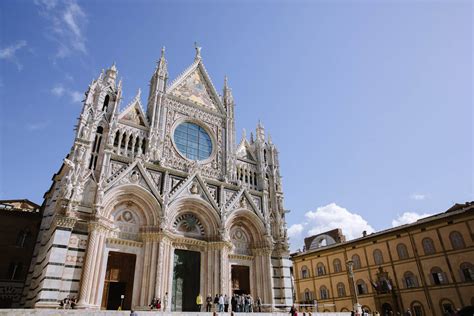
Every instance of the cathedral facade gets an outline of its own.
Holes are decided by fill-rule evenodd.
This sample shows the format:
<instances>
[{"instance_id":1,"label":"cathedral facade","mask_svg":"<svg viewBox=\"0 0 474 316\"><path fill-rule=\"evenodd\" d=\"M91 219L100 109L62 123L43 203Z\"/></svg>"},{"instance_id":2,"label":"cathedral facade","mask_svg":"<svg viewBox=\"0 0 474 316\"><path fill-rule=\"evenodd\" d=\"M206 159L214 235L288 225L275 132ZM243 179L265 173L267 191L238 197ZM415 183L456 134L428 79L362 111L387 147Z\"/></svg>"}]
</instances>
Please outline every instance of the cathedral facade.
<instances>
[{"instance_id":1,"label":"cathedral facade","mask_svg":"<svg viewBox=\"0 0 474 316\"><path fill-rule=\"evenodd\" d=\"M196 311L196 295L245 293L260 298L266 306L290 305L292 301L289 254L278 152L261 124L257 125L255 136L236 141L235 130L234 100L226 78L221 96L216 90L205 68L197 46L194 62L173 82L168 83L167 63L163 51L151 78L146 112L143 108L140 91L124 110L119 111L123 85L117 81L117 70L114 64L89 85L75 131L74 143L59 171L53 177L53 184L45 195L42 224L22 298L22 306L34 308L57 307L59 301L68 296L78 298L78 307L91 309L146 308L154 297L160 298L167 311Z\"/></svg>"}]
</instances>

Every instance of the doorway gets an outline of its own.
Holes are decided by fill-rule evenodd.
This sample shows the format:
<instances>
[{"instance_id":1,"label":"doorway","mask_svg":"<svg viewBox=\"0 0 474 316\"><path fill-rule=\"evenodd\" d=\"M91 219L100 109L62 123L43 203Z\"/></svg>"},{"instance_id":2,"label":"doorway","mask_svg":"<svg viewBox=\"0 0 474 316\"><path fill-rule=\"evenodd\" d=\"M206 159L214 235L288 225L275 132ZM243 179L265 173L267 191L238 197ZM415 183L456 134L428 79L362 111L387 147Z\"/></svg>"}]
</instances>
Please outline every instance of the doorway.
<instances>
[{"instance_id":1,"label":"doorway","mask_svg":"<svg viewBox=\"0 0 474 316\"><path fill-rule=\"evenodd\" d=\"M391 304L388 303L384 303L382 306L382 315L388 315L391 311L393 314L393 310Z\"/></svg>"},{"instance_id":2,"label":"doorway","mask_svg":"<svg viewBox=\"0 0 474 316\"><path fill-rule=\"evenodd\" d=\"M249 270L250 270L248 266L234 265L232 265L231 270L231 276L232 288L233 294L250 294L250 280L249 276L250 276Z\"/></svg>"},{"instance_id":3,"label":"doorway","mask_svg":"<svg viewBox=\"0 0 474 316\"><path fill-rule=\"evenodd\" d=\"M196 303L196 297L198 296L200 289L200 262L201 256L200 252L176 249L174 253L173 283L172 286L172 298L171 305L172 311L198 311Z\"/></svg>"},{"instance_id":4,"label":"doorway","mask_svg":"<svg viewBox=\"0 0 474 316\"><path fill-rule=\"evenodd\" d=\"M108 310L116 310L121 306L122 309L127 310L131 309L133 290L133 285L135 269L136 255L118 252L109 252L107 264L107 268L104 283L104 288L101 307Z\"/></svg>"}]
</instances>

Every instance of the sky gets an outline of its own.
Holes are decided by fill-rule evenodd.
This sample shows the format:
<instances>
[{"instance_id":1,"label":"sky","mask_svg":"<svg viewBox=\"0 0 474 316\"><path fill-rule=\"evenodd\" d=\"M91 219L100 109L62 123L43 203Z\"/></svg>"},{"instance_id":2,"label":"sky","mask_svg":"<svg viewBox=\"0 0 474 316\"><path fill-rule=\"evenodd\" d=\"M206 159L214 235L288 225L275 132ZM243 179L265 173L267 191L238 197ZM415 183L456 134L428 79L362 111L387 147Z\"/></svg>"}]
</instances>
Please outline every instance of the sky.
<instances>
[{"instance_id":1,"label":"sky","mask_svg":"<svg viewBox=\"0 0 474 316\"><path fill-rule=\"evenodd\" d=\"M98 1L56 0L0 1L0 199L29 199L41 205L43 195L51 185L51 179L73 144L73 129L82 106L81 101L90 82L115 61L124 85L122 108L131 101L140 87L143 91L142 104L147 99L146 91L162 46L166 47L170 80L175 78L194 61L194 41L201 45L203 61L217 89L222 92L224 75L228 76L236 103L236 125L239 139L243 128L250 134L260 119L279 150L290 240L292 249L301 248L305 236L340 227L349 239L359 237L363 230L371 232L415 221L421 217L445 211L454 204L473 200L473 36L473 4L469 1L342 1Z\"/></svg>"}]
</instances>

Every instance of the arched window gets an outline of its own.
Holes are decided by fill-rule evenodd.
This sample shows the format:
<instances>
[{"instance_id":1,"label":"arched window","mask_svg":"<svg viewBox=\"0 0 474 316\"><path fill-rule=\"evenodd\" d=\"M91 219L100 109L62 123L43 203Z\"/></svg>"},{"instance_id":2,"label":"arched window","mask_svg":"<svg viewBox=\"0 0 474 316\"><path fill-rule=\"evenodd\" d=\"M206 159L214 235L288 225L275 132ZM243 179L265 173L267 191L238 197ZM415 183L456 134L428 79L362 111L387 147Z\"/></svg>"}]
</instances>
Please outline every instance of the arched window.
<instances>
[{"instance_id":1,"label":"arched window","mask_svg":"<svg viewBox=\"0 0 474 316\"><path fill-rule=\"evenodd\" d=\"M343 307L343 309L342 307L340 311L343 312L349 312L349 309L345 307Z\"/></svg>"},{"instance_id":2,"label":"arched window","mask_svg":"<svg viewBox=\"0 0 474 316\"><path fill-rule=\"evenodd\" d=\"M397 250L398 256L400 260L409 258L408 257L408 251L406 245L402 243L399 243L397 246Z\"/></svg>"},{"instance_id":3,"label":"arched window","mask_svg":"<svg viewBox=\"0 0 474 316\"><path fill-rule=\"evenodd\" d=\"M411 306L411 310L413 314L413 316L423 316L425 315L424 310L424 308L422 304L418 301L413 301L410 306Z\"/></svg>"},{"instance_id":4,"label":"arched window","mask_svg":"<svg viewBox=\"0 0 474 316\"><path fill-rule=\"evenodd\" d=\"M307 267L305 266L304 265L301 269L301 277L304 279L309 277L309 271Z\"/></svg>"},{"instance_id":5,"label":"arched window","mask_svg":"<svg viewBox=\"0 0 474 316\"><path fill-rule=\"evenodd\" d=\"M16 246L23 248L28 245L28 244L31 234L29 230L30 229L25 229L21 231L20 231L17 236Z\"/></svg>"},{"instance_id":6,"label":"arched window","mask_svg":"<svg viewBox=\"0 0 474 316\"><path fill-rule=\"evenodd\" d=\"M418 284L416 276L412 273L412 272L408 271L404 273L404 281L403 279L406 288L411 288L418 287Z\"/></svg>"},{"instance_id":7,"label":"arched window","mask_svg":"<svg viewBox=\"0 0 474 316\"><path fill-rule=\"evenodd\" d=\"M447 314L450 315L454 314L455 309L454 305L452 301L448 299L441 299L440 302L441 311L443 315Z\"/></svg>"},{"instance_id":8,"label":"arched window","mask_svg":"<svg viewBox=\"0 0 474 316\"><path fill-rule=\"evenodd\" d=\"M119 142L120 134L119 130L117 130L114 138L114 142L113 146L116 147L118 147Z\"/></svg>"},{"instance_id":9,"label":"arched window","mask_svg":"<svg viewBox=\"0 0 474 316\"><path fill-rule=\"evenodd\" d=\"M327 288L324 285L320 287L320 299L323 300L325 299L329 299L329 292Z\"/></svg>"},{"instance_id":10,"label":"arched window","mask_svg":"<svg viewBox=\"0 0 474 316\"><path fill-rule=\"evenodd\" d=\"M449 236L451 243L453 249L461 249L465 248L465 244L464 240L462 236L459 232L455 231L452 231Z\"/></svg>"},{"instance_id":11,"label":"arched window","mask_svg":"<svg viewBox=\"0 0 474 316\"><path fill-rule=\"evenodd\" d=\"M363 305L362 308L362 310L367 312L370 313L371 313L371 311L370 307L366 306L368 305Z\"/></svg>"},{"instance_id":12,"label":"arched window","mask_svg":"<svg viewBox=\"0 0 474 316\"><path fill-rule=\"evenodd\" d=\"M305 302L310 302L308 301L312 300L312 294L309 289L305 289L304 292L304 298L303 298Z\"/></svg>"},{"instance_id":13,"label":"arched window","mask_svg":"<svg viewBox=\"0 0 474 316\"><path fill-rule=\"evenodd\" d=\"M366 283L361 279L358 279L356 283L357 291L359 295L366 294L368 293L368 291Z\"/></svg>"},{"instance_id":14,"label":"arched window","mask_svg":"<svg viewBox=\"0 0 474 316\"><path fill-rule=\"evenodd\" d=\"M474 281L474 270L472 264L468 262L465 262L460 265L461 280L465 282L469 282Z\"/></svg>"},{"instance_id":15,"label":"arched window","mask_svg":"<svg viewBox=\"0 0 474 316\"><path fill-rule=\"evenodd\" d=\"M436 252L433 241L432 239L427 237L422 240L422 244L425 256L426 255L434 254Z\"/></svg>"},{"instance_id":16,"label":"arched window","mask_svg":"<svg viewBox=\"0 0 474 316\"><path fill-rule=\"evenodd\" d=\"M338 297L342 297L346 296L345 285L341 282L337 284L337 289Z\"/></svg>"},{"instance_id":17,"label":"arched window","mask_svg":"<svg viewBox=\"0 0 474 316\"><path fill-rule=\"evenodd\" d=\"M103 108L102 106L102 111L107 111L109 103L109 95L106 95L104 99Z\"/></svg>"},{"instance_id":18,"label":"arched window","mask_svg":"<svg viewBox=\"0 0 474 316\"><path fill-rule=\"evenodd\" d=\"M433 286L434 285L438 285L448 283L447 276L439 267L433 267L430 272Z\"/></svg>"},{"instance_id":19,"label":"arched window","mask_svg":"<svg viewBox=\"0 0 474 316\"><path fill-rule=\"evenodd\" d=\"M379 249L375 249L373 253L374 261L376 265L380 265L383 264L383 257L382 253Z\"/></svg>"},{"instance_id":20,"label":"arched window","mask_svg":"<svg viewBox=\"0 0 474 316\"><path fill-rule=\"evenodd\" d=\"M324 264L320 262L320 263L317 264L317 275L320 276L325 275L326 273Z\"/></svg>"},{"instance_id":21,"label":"arched window","mask_svg":"<svg viewBox=\"0 0 474 316\"><path fill-rule=\"evenodd\" d=\"M361 268L361 264L360 257L356 254L355 253L352 257L353 264L353 268L355 269L359 269Z\"/></svg>"},{"instance_id":22,"label":"arched window","mask_svg":"<svg viewBox=\"0 0 474 316\"><path fill-rule=\"evenodd\" d=\"M342 267L340 259L336 259L333 261L334 271L336 273L340 272L342 271Z\"/></svg>"},{"instance_id":23,"label":"arched window","mask_svg":"<svg viewBox=\"0 0 474 316\"><path fill-rule=\"evenodd\" d=\"M100 149L102 138L103 131L103 127L102 126L98 126L96 132L95 139L93 144L91 156L89 164L89 169L95 170L97 165L98 155Z\"/></svg>"},{"instance_id":24,"label":"arched window","mask_svg":"<svg viewBox=\"0 0 474 316\"><path fill-rule=\"evenodd\" d=\"M22 278L22 274L23 264L20 262L11 262L9 267L8 278L10 280L19 280Z\"/></svg>"}]
</instances>

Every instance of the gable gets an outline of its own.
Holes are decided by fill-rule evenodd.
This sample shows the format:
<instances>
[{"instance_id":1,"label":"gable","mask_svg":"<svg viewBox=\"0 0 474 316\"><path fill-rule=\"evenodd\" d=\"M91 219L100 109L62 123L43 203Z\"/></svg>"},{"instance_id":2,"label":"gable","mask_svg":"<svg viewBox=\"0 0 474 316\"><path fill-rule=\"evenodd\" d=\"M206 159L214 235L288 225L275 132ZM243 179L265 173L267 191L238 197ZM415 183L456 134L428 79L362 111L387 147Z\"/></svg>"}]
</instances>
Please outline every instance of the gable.
<instances>
[{"instance_id":1,"label":"gable","mask_svg":"<svg viewBox=\"0 0 474 316\"><path fill-rule=\"evenodd\" d=\"M145 123L143 118L141 116L139 111L135 106L134 108L129 110L121 119L123 121L128 122L145 127Z\"/></svg>"}]
</instances>

